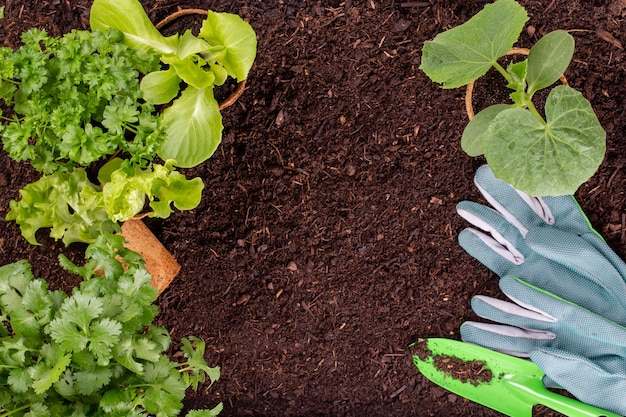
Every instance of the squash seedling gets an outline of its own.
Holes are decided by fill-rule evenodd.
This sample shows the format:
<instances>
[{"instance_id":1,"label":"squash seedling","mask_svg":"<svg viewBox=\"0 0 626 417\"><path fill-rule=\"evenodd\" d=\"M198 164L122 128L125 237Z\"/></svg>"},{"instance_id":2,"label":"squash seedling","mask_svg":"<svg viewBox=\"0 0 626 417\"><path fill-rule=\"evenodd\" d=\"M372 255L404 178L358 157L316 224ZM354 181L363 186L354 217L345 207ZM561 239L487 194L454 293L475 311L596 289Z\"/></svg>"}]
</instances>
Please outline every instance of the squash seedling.
<instances>
[{"instance_id":1,"label":"squash seedling","mask_svg":"<svg viewBox=\"0 0 626 417\"><path fill-rule=\"evenodd\" d=\"M546 99L543 116L533 102L534 93L554 85L568 67L574 53L574 38L562 29L545 34L530 50L527 59L508 65L506 69L497 61L511 50L528 19L525 9L513 0L498 0L483 9L465 23L442 33L424 44L420 69L435 82L442 83L444 88L456 88L469 84L484 75L493 67L505 78L507 87L514 91L509 95L513 104L496 104L482 110L467 124L461 139L462 149L470 156L483 155L496 176L532 196L554 196L572 194L596 172L604 156L606 135L588 100L579 92L566 85L552 87Z\"/></svg>"}]
</instances>

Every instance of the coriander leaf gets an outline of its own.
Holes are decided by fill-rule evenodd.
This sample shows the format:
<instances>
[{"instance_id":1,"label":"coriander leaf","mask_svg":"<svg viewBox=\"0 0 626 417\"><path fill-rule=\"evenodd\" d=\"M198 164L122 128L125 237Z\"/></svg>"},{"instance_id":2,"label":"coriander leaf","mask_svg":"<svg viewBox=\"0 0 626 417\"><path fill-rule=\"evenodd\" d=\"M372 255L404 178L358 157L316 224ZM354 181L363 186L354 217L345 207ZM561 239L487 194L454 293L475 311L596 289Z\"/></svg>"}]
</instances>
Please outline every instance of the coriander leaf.
<instances>
[{"instance_id":1,"label":"coriander leaf","mask_svg":"<svg viewBox=\"0 0 626 417\"><path fill-rule=\"evenodd\" d=\"M41 326L35 316L23 308L14 310L11 314L11 318L10 321L11 327L15 333L20 335L26 338L31 338L39 336Z\"/></svg>"},{"instance_id":2,"label":"coriander leaf","mask_svg":"<svg viewBox=\"0 0 626 417\"><path fill-rule=\"evenodd\" d=\"M444 88L456 88L467 84L485 74L497 61L501 57L509 51L517 40L528 17L523 7L513 0L498 0L491 4L488 4L479 12L463 24L439 34L432 40L424 43L420 68L435 82L442 83Z\"/></svg>"},{"instance_id":3,"label":"coriander leaf","mask_svg":"<svg viewBox=\"0 0 626 417\"><path fill-rule=\"evenodd\" d=\"M140 400L148 412L154 413L158 416L168 416L177 415L182 408L182 404L181 400L184 398L186 386L181 380L173 362L169 361L168 357L161 357L158 361L146 364L144 377L146 383L144 387L145 391Z\"/></svg>"},{"instance_id":4,"label":"coriander leaf","mask_svg":"<svg viewBox=\"0 0 626 417\"><path fill-rule=\"evenodd\" d=\"M24 413L24 417L51 417L52 414L51 414L48 406L42 403L34 403L29 405L29 410L25 415Z\"/></svg>"},{"instance_id":5,"label":"coriander leaf","mask_svg":"<svg viewBox=\"0 0 626 417\"><path fill-rule=\"evenodd\" d=\"M185 357L188 359L181 371L183 373L183 377L187 385L197 389L198 384L205 382L205 376L209 377L211 384L218 380L220 375L220 367L215 367L211 368L207 364L204 358L205 344L203 340L193 336L188 339L186 338L182 339L183 345L181 349L184 353Z\"/></svg>"},{"instance_id":6,"label":"coriander leaf","mask_svg":"<svg viewBox=\"0 0 626 417\"><path fill-rule=\"evenodd\" d=\"M187 413L186 417L215 417L219 415L223 409L223 404L221 403L215 407L209 410L191 410Z\"/></svg>"},{"instance_id":7,"label":"coriander leaf","mask_svg":"<svg viewBox=\"0 0 626 417\"><path fill-rule=\"evenodd\" d=\"M135 271L132 275L126 274L118 279L118 292L123 295L126 299L130 300L137 305L143 307L151 305L156 299L158 295L158 291L149 285L151 280L150 274L144 269Z\"/></svg>"},{"instance_id":8,"label":"coriander leaf","mask_svg":"<svg viewBox=\"0 0 626 417\"><path fill-rule=\"evenodd\" d=\"M50 335L53 340L65 349L69 351L79 351L85 349L90 340L72 321L66 321L61 318L57 318L51 322L49 328Z\"/></svg>"},{"instance_id":9,"label":"coriander leaf","mask_svg":"<svg viewBox=\"0 0 626 417\"><path fill-rule=\"evenodd\" d=\"M71 369L66 369L65 371L59 380L53 384L55 391L59 393L62 397L69 398L76 397L78 394L78 387L76 386L76 382L73 377Z\"/></svg>"},{"instance_id":10,"label":"coriander leaf","mask_svg":"<svg viewBox=\"0 0 626 417\"><path fill-rule=\"evenodd\" d=\"M106 391L100 400L99 405L105 412L110 413L117 411L130 411L136 407L133 403L133 396L130 390L118 388L113 388Z\"/></svg>"},{"instance_id":11,"label":"coriander leaf","mask_svg":"<svg viewBox=\"0 0 626 417\"><path fill-rule=\"evenodd\" d=\"M101 300L90 295L84 294L79 291L75 291L72 297L67 299L61 307L61 317L65 320L74 324L84 330L88 329L91 322L99 317L103 309L103 305Z\"/></svg>"},{"instance_id":12,"label":"coriander leaf","mask_svg":"<svg viewBox=\"0 0 626 417\"><path fill-rule=\"evenodd\" d=\"M29 283L24 292L22 302L24 308L29 311L33 312L33 315L44 320L48 320L53 312L52 310L55 306L52 296L48 289L47 283L42 280L34 280ZM45 321L43 324L47 324Z\"/></svg>"},{"instance_id":13,"label":"coriander leaf","mask_svg":"<svg viewBox=\"0 0 626 417\"><path fill-rule=\"evenodd\" d=\"M154 362L158 361L160 357L160 352L157 344L144 338L134 337L129 337L121 341L113 348L113 356L121 365L137 374L142 375L144 371L144 366L145 365L134 359L142 359Z\"/></svg>"},{"instance_id":14,"label":"coriander leaf","mask_svg":"<svg viewBox=\"0 0 626 417\"><path fill-rule=\"evenodd\" d=\"M33 380L29 374L28 368L14 368L9 371L9 375L7 379L7 383L11 386L11 390L17 393L24 393L28 391L32 384Z\"/></svg>"},{"instance_id":15,"label":"coriander leaf","mask_svg":"<svg viewBox=\"0 0 626 417\"><path fill-rule=\"evenodd\" d=\"M87 396L94 394L102 390L103 387L109 383L112 375L111 369L107 367L95 366L83 371L75 372L74 375L79 394Z\"/></svg>"},{"instance_id":16,"label":"coriander leaf","mask_svg":"<svg viewBox=\"0 0 626 417\"><path fill-rule=\"evenodd\" d=\"M100 235L86 248L85 255L89 260L86 265L78 270L77 274L88 280L93 275L94 271L101 271L105 277L112 278L117 278L123 275L126 268L132 268L139 267L143 268L143 261L140 256L124 247L125 240L123 236L118 234L105 233ZM97 281L103 285L112 281ZM112 257L110 253L116 253L117 257Z\"/></svg>"},{"instance_id":17,"label":"coriander leaf","mask_svg":"<svg viewBox=\"0 0 626 417\"><path fill-rule=\"evenodd\" d=\"M2 341L0 348L0 358L2 359L2 363L6 366L12 367L25 366L30 364L30 354L31 348L27 344L28 340L24 338L10 338L5 337Z\"/></svg>"},{"instance_id":18,"label":"coriander leaf","mask_svg":"<svg viewBox=\"0 0 626 417\"><path fill-rule=\"evenodd\" d=\"M10 314L14 311L22 308L22 295L25 291L28 285L34 279L30 265L25 259L12 264L5 265L0 267L0 310L5 314Z\"/></svg>"},{"instance_id":19,"label":"coriander leaf","mask_svg":"<svg viewBox=\"0 0 626 417\"><path fill-rule=\"evenodd\" d=\"M164 327L156 326L151 326L149 330L146 333L146 337L156 344L161 351L165 351L169 348L171 341L169 333Z\"/></svg>"},{"instance_id":20,"label":"coriander leaf","mask_svg":"<svg viewBox=\"0 0 626 417\"><path fill-rule=\"evenodd\" d=\"M51 387L53 383L57 382L70 363L72 355L68 353L61 356L56 357L56 362L52 365L47 363L41 362L29 369L29 375L33 380L32 387L37 394L43 394Z\"/></svg>"},{"instance_id":21,"label":"coriander leaf","mask_svg":"<svg viewBox=\"0 0 626 417\"><path fill-rule=\"evenodd\" d=\"M111 358L111 349L119 340L122 329L122 325L116 321L105 317L91 324L89 331L89 336L90 340L89 345L89 350L95 354L98 359L98 365L107 366L110 358Z\"/></svg>"}]
</instances>

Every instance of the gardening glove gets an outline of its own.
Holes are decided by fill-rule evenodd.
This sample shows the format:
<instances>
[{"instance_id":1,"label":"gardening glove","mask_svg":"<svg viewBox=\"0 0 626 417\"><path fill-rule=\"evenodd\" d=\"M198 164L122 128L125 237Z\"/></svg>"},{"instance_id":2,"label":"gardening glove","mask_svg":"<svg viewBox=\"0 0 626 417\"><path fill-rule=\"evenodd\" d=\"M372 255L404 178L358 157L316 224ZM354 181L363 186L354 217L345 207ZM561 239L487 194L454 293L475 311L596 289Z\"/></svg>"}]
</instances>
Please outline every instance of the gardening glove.
<instances>
[{"instance_id":1,"label":"gardening glove","mask_svg":"<svg viewBox=\"0 0 626 417\"><path fill-rule=\"evenodd\" d=\"M613 321L626 325L626 266L594 229L573 196L535 198L516 190L505 182L496 178L485 164L476 171L475 184L493 208L469 201L462 201L457 206L457 212L475 227L462 230L458 239L461 246L471 255L499 276L512 275Z\"/></svg>"},{"instance_id":2,"label":"gardening glove","mask_svg":"<svg viewBox=\"0 0 626 417\"><path fill-rule=\"evenodd\" d=\"M545 386L560 386L582 401L626 416L626 328L575 304L513 276L506 276L500 280L500 289L514 303L480 295L473 298L472 307L478 316L503 324L493 324L467 321L461 325L461 336L464 341L513 355L530 358L545 374L544 381Z\"/></svg>"}]
</instances>

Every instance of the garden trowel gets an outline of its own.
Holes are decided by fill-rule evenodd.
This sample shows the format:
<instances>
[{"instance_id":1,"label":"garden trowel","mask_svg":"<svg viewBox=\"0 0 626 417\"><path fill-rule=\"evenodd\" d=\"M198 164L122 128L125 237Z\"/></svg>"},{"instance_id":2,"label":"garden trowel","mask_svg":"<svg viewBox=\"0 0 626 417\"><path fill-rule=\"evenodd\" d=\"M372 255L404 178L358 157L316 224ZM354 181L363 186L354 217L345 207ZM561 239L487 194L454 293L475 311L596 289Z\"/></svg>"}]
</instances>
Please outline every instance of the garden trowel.
<instances>
[{"instance_id":1,"label":"garden trowel","mask_svg":"<svg viewBox=\"0 0 626 417\"><path fill-rule=\"evenodd\" d=\"M413 358L414 363L422 374L431 381L456 394L512 417L533 417L533 405L542 405L569 417L619 417L618 415L547 390L542 382L543 373L535 364L528 360L511 356L471 344L449 339L431 338L421 340L414 345L417 351ZM467 370L463 369L464 365L468 366Z\"/></svg>"}]
</instances>

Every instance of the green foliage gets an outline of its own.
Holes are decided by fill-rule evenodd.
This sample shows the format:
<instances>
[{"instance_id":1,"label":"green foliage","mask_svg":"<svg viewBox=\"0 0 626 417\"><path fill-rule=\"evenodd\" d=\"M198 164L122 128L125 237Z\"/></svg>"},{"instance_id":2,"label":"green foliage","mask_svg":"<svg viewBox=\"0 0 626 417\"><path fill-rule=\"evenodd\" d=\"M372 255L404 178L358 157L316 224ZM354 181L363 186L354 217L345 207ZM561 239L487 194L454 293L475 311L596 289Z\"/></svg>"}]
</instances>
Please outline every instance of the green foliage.
<instances>
[{"instance_id":1,"label":"green foliage","mask_svg":"<svg viewBox=\"0 0 626 417\"><path fill-rule=\"evenodd\" d=\"M22 235L32 244L37 245L36 232L42 228L51 228L50 236L55 239L61 239L67 245L73 242L92 242L102 233L118 231L119 227L109 219L105 210L102 191L88 180L85 170L81 168L68 173L62 172L44 176L36 182L29 184L20 191L21 201L10 201L10 210L6 217L7 220L14 220L20 226Z\"/></svg>"},{"instance_id":2,"label":"green foliage","mask_svg":"<svg viewBox=\"0 0 626 417\"><path fill-rule=\"evenodd\" d=\"M483 75L493 66L497 64L497 60L508 52L516 41L528 17L524 9L513 0L499 0L492 4L486 5L483 10L461 25L437 35L434 40L425 42L423 47L421 68L434 82L443 83L444 88L456 88L467 84Z\"/></svg>"},{"instance_id":3,"label":"green foliage","mask_svg":"<svg viewBox=\"0 0 626 417\"><path fill-rule=\"evenodd\" d=\"M120 231L117 222L125 221L140 213L143 209L147 198L152 209L148 216L166 218L172 213L172 203L177 209L184 210L192 209L199 204L203 188L203 184L199 177L189 180L174 170L170 161L164 165L153 164L144 170L125 161L115 159L110 162L118 167L113 170L103 188L90 182L84 169L79 168L69 172L60 172L43 177L20 190L21 200L10 202L10 212L6 215L7 220L13 220L20 225L22 235L32 244L38 244L35 235L40 228L51 228L50 236L55 239L61 239L67 245L73 242L93 243L100 234Z\"/></svg>"},{"instance_id":4,"label":"green foliage","mask_svg":"<svg viewBox=\"0 0 626 417\"><path fill-rule=\"evenodd\" d=\"M139 86L139 73L146 73L159 68L158 56L152 51L139 53L122 43L123 35L118 31L73 31L60 38L52 38L39 29L31 29L22 35L24 45L15 51L5 47L0 50L0 99L4 105L12 110L11 116L5 115L6 123L0 127L4 149L16 161L28 160L38 170L48 174L60 171L69 171L78 165L86 166L120 150L129 154L129 159L143 166L152 160L164 137L158 114L151 102L143 100L143 94Z\"/></svg>"},{"instance_id":5,"label":"green foliage","mask_svg":"<svg viewBox=\"0 0 626 417\"><path fill-rule=\"evenodd\" d=\"M536 108L532 100L535 93L554 84L568 67L574 53L574 38L565 31L557 30L545 35L532 47L526 60L511 64L505 70L497 61L512 48L528 18L524 9L513 0L496 0L465 23L436 36L434 40L424 43L421 68L433 81L443 83L444 88L456 88L469 83L483 75L493 66L507 81L507 87L514 91L509 95L513 104L498 104L482 110L470 122L463 133L461 146L471 156L484 155L495 175L520 190L534 196L553 196L571 194L597 170L604 156L606 136L589 102L578 92L567 86L558 86L551 90L544 108L545 119Z\"/></svg>"},{"instance_id":6,"label":"green foliage","mask_svg":"<svg viewBox=\"0 0 626 417\"><path fill-rule=\"evenodd\" d=\"M172 161L167 161L165 165L154 164L148 169L141 169L125 163L118 169L112 173L110 180L105 185L103 191L104 207L110 219L117 221L125 221L136 215L142 210L147 198L152 209L151 217L167 218L172 212L171 203L179 210L189 210L194 208L199 204L204 186L200 178L188 180L173 168Z\"/></svg>"},{"instance_id":7,"label":"green foliage","mask_svg":"<svg viewBox=\"0 0 626 417\"><path fill-rule=\"evenodd\" d=\"M161 166L153 162L166 134L162 126L162 118L150 100L146 100L140 87L139 76L160 68L158 55L151 49L136 51L122 42L124 35L118 30L94 31L73 31L60 38L52 38L39 29L32 29L22 34L24 45L16 51L0 47L0 99L11 111L11 117L5 117L0 129L4 149L17 161L28 160L37 169L45 173L42 178L20 190L21 200L9 202L11 209L6 218L18 222L24 237L32 244L38 244L35 235L40 228L51 228L50 236L67 244L77 241L91 243L101 234L118 230L117 222L125 221L141 212L148 201L153 217L167 218L172 212L172 204L179 210L194 209L200 202L203 185L199 178L188 180L174 169L172 160ZM118 152L124 159L114 158L104 165L99 176L100 184L91 183L86 168Z\"/></svg>"},{"instance_id":8,"label":"green foliage","mask_svg":"<svg viewBox=\"0 0 626 417\"><path fill-rule=\"evenodd\" d=\"M172 362L164 353L171 343L168 331L151 323L158 312L154 303L158 293L150 284L150 277L138 255L126 249L120 236L108 234L100 237L87 249L88 261L83 267L72 264L65 256L60 259L65 268L82 276L85 281L69 296L62 292L49 290L45 281L34 277L27 262L22 261L0 267L0 382L0 415L25 416L137 416L151 414L159 417L176 416L182 408L182 400L188 387L195 389L207 380L212 383L219 378L219 368L210 368L204 359L204 343L198 338L183 339L182 351L187 360L183 363ZM216 416L221 409L221 404L211 410L190 411L189 416Z\"/></svg>"},{"instance_id":9,"label":"green foliage","mask_svg":"<svg viewBox=\"0 0 626 417\"><path fill-rule=\"evenodd\" d=\"M160 55L161 61L168 68L153 71L145 76L140 84L145 97L157 104L173 103L164 113L163 121L166 127L167 134L158 154L164 160L173 159L178 167L193 167L208 159L219 145L223 128L219 107L213 93L213 86L222 85L230 76L241 82L246 78L256 55L256 35L251 26L236 15L209 11L197 37L187 30L183 35L162 36L153 25L138 0L95 0L91 8L90 23L93 30L112 28L123 31L125 42L137 51L154 51Z\"/></svg>"}]
</instances>

